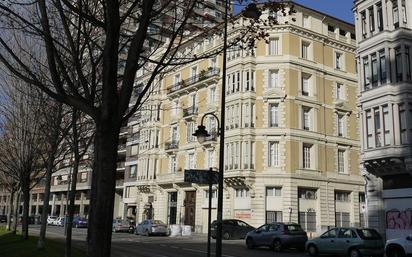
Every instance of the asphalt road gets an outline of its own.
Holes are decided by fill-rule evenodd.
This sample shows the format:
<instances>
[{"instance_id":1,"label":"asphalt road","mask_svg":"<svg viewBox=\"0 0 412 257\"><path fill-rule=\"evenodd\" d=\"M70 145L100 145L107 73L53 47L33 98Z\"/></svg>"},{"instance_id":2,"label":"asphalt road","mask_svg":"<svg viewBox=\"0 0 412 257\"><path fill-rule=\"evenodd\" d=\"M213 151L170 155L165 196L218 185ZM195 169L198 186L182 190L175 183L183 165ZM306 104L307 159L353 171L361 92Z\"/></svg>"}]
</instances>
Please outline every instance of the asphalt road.
<instances>
[{"instance_id":1,"label":"asphalt road","mask_svg":"<svg viewBox=\"0 0 412 257\"><path fill-rule=\"evenodd\" d=\"M115 233L112 237L112 256L115 257L206 257L207 237L203 235L196 234L189 237L166 237L154 236L148 237L125 233ZM266 248L262 248L250 250L246 248L244 240L223 240L223 257L276 257L304 257L308 254L291 250L280 253L276 253ZM86 238L87 229L80 229L73 228L73 242L75 246L84 247ZM47 230L47 238L64 239L64 229L60 227L49 226ZM38 224L30 227L30 232L34 234L38 234L39 228ZM211 256L214 256L214 240L212 240L212 252Z\"/></svg>"}]
</instances>

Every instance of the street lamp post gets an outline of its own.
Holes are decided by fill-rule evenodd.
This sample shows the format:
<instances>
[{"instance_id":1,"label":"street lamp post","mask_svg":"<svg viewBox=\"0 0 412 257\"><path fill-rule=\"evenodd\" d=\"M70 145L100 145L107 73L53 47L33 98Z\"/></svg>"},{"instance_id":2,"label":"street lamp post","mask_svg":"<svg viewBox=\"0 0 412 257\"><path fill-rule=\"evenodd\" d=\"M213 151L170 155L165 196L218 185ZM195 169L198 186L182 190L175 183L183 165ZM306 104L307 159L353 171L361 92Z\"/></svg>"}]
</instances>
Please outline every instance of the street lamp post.
<instances>
[{"instance_id":1,"label":"street lamp post","mask_svg":"<svg viewBox=\"0 0 412 257\"><path fill-rule=\"evenodd\" d=\"M222 78L221 95L220 118L220 127L218 124L218 136L220 136L219 149L219 161L218 184L217 218L216 222L217 226L216 233L216 238L215 257L222 257L222 228L223 206L223 194L224 172L224 154L225 132L225 122L226 76L227 72L226 70L227 64L228 32L228 21L229 7L230 0L224 0L225 7L224 22L223 47ZM209 134L202 123L206 115L210 115L214 116L219 124L219 120L215 114L211 113L207 113L202 117L201 124L193 135L197 137L199 143L203 143ZM260 18L261 12L254 3L250 3L242 13L243 17L248 18L255 19Z\"/></svg>"}]
</instances>

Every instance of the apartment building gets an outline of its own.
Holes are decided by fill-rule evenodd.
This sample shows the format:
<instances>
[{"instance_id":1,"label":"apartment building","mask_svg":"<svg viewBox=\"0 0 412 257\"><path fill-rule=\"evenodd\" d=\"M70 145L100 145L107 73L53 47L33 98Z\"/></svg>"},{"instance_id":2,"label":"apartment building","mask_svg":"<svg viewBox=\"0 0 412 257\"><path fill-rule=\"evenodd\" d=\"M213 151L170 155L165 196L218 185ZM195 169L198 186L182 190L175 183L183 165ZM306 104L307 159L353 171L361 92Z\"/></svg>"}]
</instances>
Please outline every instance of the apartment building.
<instances>
[{"instance_id":1,"label":"apartment building","mask_svg":"<svg viewBox=\"0 0 412 257\"><path fill-rule=\"evenodd\" d=\"M412 46L412 2L407 0L359 0L355 2L354 10L356 21L356 31L358 44L357 59L359 70L359 85L360 95L358 100L361 120L361 168L367 182L367 199L368 225L378 229L389 239L404 236L412 233L411 211L412 207L412 170L411 165L412 123L411 94L412 90L411 71L411 59L410 50Z\"/></svg>"},{"instance_id":2,"label":"apartment building","mask_svg":"<svg viewBox=\"0 0 412 257\"><path fill-rule=\"evenodd\" d=\"M353 25L301 5L295 4L296 13L290 16L264 12L262 16L277 15L281 24L267 29L269 42L259 41L254 49L244 49L238 45L228 49L226 104L226 121L224 187L224 218L239 218L255 226L272 221L284 221L299 222L306 231L315 236L331 226L353 226L364 225L364 182L359 170L359 120L356 106L358 93L355 54L355 34ZM125 178L122 203L125 216L135 215L138 222L150 215L169 224L182 224L191 225L195 231L207 233L207 220L208 196L212 193L212 220L216 217L217 192L216 187L209 193L206 185L186 183L184 177L184 169L206 169L218 167L219 138L217 134L219 122L211 116L207 116L204 123L211 135L203 144L199 144L193 134L205 114L212 112L219 117L222 71L222 55L206 60L202 60L177 68L154 83L153 93L137 116L129 120L129 135L126 145ZM222 44L221 35L215 35L192 43L191 49L200 53L214 50ZM240 31L235 28L228 33L230 39L234 39ZM246 22L239 17L239 26Z\"/></svg>"}]
</instances>

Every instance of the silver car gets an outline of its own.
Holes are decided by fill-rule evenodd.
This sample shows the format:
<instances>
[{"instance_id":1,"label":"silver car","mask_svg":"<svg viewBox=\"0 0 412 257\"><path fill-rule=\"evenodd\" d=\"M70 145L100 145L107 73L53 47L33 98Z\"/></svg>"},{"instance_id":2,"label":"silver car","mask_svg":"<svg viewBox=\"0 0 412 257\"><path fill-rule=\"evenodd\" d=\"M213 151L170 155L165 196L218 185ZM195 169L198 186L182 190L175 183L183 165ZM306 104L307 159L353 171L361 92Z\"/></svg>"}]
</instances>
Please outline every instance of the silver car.
<instances>
[{"instance_id":1,"label":"silver car","mask_svg":"<svg viewBox=\"0 0 412 257\"><path fill-rule=\"evenodd\" d=\"M166 224L159 220L145 220L136 226L135 234L142 235L148 236L153 235L165 235L165 236L169 234L169 232L168 228Z\"/></svg>"},{"instance_id":2,"label":"silver car","mask_svg":"<svg viewBox=\"0 0 412 257\"><path fill-rule=\"evenodd\" d=\"M129 232L130 226L129 227L129 222L127 220L117 219L113 219L112 230L114 233L119 232Z\"/></svg>"}]
</instances>

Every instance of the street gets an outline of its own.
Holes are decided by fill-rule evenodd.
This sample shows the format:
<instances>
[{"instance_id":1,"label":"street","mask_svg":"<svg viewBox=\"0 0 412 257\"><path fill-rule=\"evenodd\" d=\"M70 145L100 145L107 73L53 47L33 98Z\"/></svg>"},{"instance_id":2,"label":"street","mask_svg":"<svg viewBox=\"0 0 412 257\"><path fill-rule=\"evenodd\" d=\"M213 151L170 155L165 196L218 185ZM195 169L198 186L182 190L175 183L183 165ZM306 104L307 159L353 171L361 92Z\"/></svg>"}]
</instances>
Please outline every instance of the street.
<instances>
[{"instance_id":1,"label":"street","mask_svg":"<svg viewBox=\"0 0 412 257\"><path fill-rule=\"evenodd\" d=\"M198 234L187 237L166 237L154 236L148 237L125 233L115 233L112 237L112 256L115 257L200 257L206 257L207 237L202 234ZM247 249L243 240L231 240L227 241L223 241L223 257L251 257L255 256L264 257L298 257L307 256L307 254L292 250L279 253L275 253L271 250L267 248L262 248L251 250ZM74 245L83 248L85 244L87 229L80 229L73 228L73 237ZM47 238L64 239L64 229L61 227L49 226L47 230ZM32 225L29 232L33 234L38 234L39 230L39 225ZM214 240L212 240L212 252L211 256L214 256Z\"/></svg>"}]
</instances>

